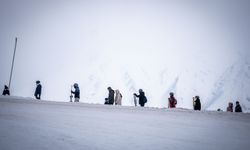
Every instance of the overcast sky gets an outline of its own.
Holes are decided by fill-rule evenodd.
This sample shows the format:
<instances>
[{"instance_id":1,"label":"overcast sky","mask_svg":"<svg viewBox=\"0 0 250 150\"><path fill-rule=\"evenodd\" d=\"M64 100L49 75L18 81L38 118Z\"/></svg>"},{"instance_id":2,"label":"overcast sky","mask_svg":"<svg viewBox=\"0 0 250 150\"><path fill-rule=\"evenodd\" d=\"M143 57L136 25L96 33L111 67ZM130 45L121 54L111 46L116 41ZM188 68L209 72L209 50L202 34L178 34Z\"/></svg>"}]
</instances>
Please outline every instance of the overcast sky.
<instances>
[{"instance_id":1,"label":"overcast sky","mask_svg":"<svg viewBox=\"0 0 250 150\"><path fill-rule=\"evenodd\" d=\"M1 66L0 79L0 86L8 84L15 37L19 37L11 91L15 95L32 97L36 80L41 80L44 87L43 97L47 99L55 99L68 100L70 85L76 82L80 83L83 94L87 89L90 78L95 74L101 74L97 70L103 69L107 73L105 79L103 93L107 92L105 88L109 85L119 86L119 82L110 79L117 79L119 68L126 68L132 75L138 68L143 68L153 78L157 75L153 72L159 72L168 67L175 75L186 69L194 70L207 68L216 75L236 61L241 60L248 60L250 55L250 1L246 0L135 0L114 1L75 0L0 0L0 62ZM139 80L138 85L145 86Z\"/></svg>"}]
</instances>

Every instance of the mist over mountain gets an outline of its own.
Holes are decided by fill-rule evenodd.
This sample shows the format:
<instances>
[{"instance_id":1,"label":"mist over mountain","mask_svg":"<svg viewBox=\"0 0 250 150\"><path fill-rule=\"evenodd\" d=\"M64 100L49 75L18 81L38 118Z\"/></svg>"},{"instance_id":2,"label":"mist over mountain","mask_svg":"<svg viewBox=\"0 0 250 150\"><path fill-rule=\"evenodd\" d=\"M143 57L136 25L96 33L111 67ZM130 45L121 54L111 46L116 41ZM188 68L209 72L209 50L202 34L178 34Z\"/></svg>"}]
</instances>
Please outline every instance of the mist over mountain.
<instances>
[{"instance_id":1,"label":"mist over mountain","mask_svg":"<svg viewBox=\"0 0 250 150\"><path fill-rule=\"evenodd\" d=\"M175 92L179 107L192 108L192 96L200 95L203 109L215 109L220 108L225 110L229 101L234 102L239 99L245 112L250 110L249 84L250 70L249 60L250 52L250 32L249 1L202 1L194 0L187 2L183 0L177 1L107 1L49 1L32 1L28 0L20 1L15 0L11 1L1 1L0 10L1 27L0 32L0 62L1 66L0 79L0 87L8 83L13 51L14 38L18 36L18 43L11 90L12 95L32 97L35 89L35 81L40 80L43 87L42 99L68 101L72 84L77 82L81 90L81 102L92 103L104 103L104 98L108 95L107 87L110 86L123 92L123 105L133 105L133 93L142 88L145 92L148 99L146 106L155 107L167 107L167 100L169 92Z\"/></svg>"}]
</instances>

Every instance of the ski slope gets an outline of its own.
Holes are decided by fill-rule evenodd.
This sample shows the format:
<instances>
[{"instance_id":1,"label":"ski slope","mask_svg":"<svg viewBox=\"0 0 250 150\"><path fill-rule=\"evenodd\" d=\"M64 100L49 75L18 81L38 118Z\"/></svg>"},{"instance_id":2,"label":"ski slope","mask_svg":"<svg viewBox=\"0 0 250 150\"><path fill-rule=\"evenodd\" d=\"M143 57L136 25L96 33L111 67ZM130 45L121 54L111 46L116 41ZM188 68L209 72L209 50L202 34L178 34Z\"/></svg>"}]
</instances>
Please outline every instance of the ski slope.
<instances>
[{"instance_id":1,"label":"ski slope","mask_svg":"<svg viewBox=\"0 0 250 150\"><path fill-rule=\"evenodd\" d=\"M249 137L250 137L250 113L236 113L205 111L201 112L195 112L191 110L183 109L172 109L146 108L122 106L111 106L90 104L44 101L40 101L30 98L8 97L0 96L0 150L43 150L47 149L60 150L67 150L71 149L78 150L119 150L133 149L140 150L190 150L188 149L197 150L245 150L250 149Z\"/></svg>"}]
</instances>

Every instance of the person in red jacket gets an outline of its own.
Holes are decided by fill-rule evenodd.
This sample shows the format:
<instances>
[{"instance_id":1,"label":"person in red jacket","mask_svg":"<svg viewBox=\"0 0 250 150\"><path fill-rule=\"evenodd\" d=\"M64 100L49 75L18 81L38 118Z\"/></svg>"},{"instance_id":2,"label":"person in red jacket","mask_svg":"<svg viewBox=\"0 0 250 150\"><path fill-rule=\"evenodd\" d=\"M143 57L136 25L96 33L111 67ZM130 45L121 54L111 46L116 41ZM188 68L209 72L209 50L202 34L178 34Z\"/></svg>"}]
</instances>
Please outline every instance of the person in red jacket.
<instances>
[{"instance_id":1,"label":"person in red jacket","mask_svg":"<svg viewBox=\"0 0 250 150\"><path fill-rule=\"evenodd\" d=\"M172 92L170 92L170 97L168 99L168 108L176 108L177 101L175 97L174 98L174 93Z\"/></svg>"}]
</instances>

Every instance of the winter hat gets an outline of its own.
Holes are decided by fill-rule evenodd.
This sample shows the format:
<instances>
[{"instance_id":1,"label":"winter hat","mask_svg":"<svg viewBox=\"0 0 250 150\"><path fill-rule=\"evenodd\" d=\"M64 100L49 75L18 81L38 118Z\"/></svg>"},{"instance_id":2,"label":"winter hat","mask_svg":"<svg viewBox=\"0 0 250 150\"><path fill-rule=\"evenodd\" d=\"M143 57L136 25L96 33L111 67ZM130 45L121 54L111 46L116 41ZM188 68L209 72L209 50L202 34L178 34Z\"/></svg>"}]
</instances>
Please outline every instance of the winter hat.
<instances>
[{"instance_id":1,"label":"winter hat","mask_svg":"<svg viewBox=\"0 0 250 150\"><path fill-rule=\"evenodd\" d=\"M78 85L77 83L74 83L74 86L75 88L79 86Z\"/></svg>"}]
</instances>

